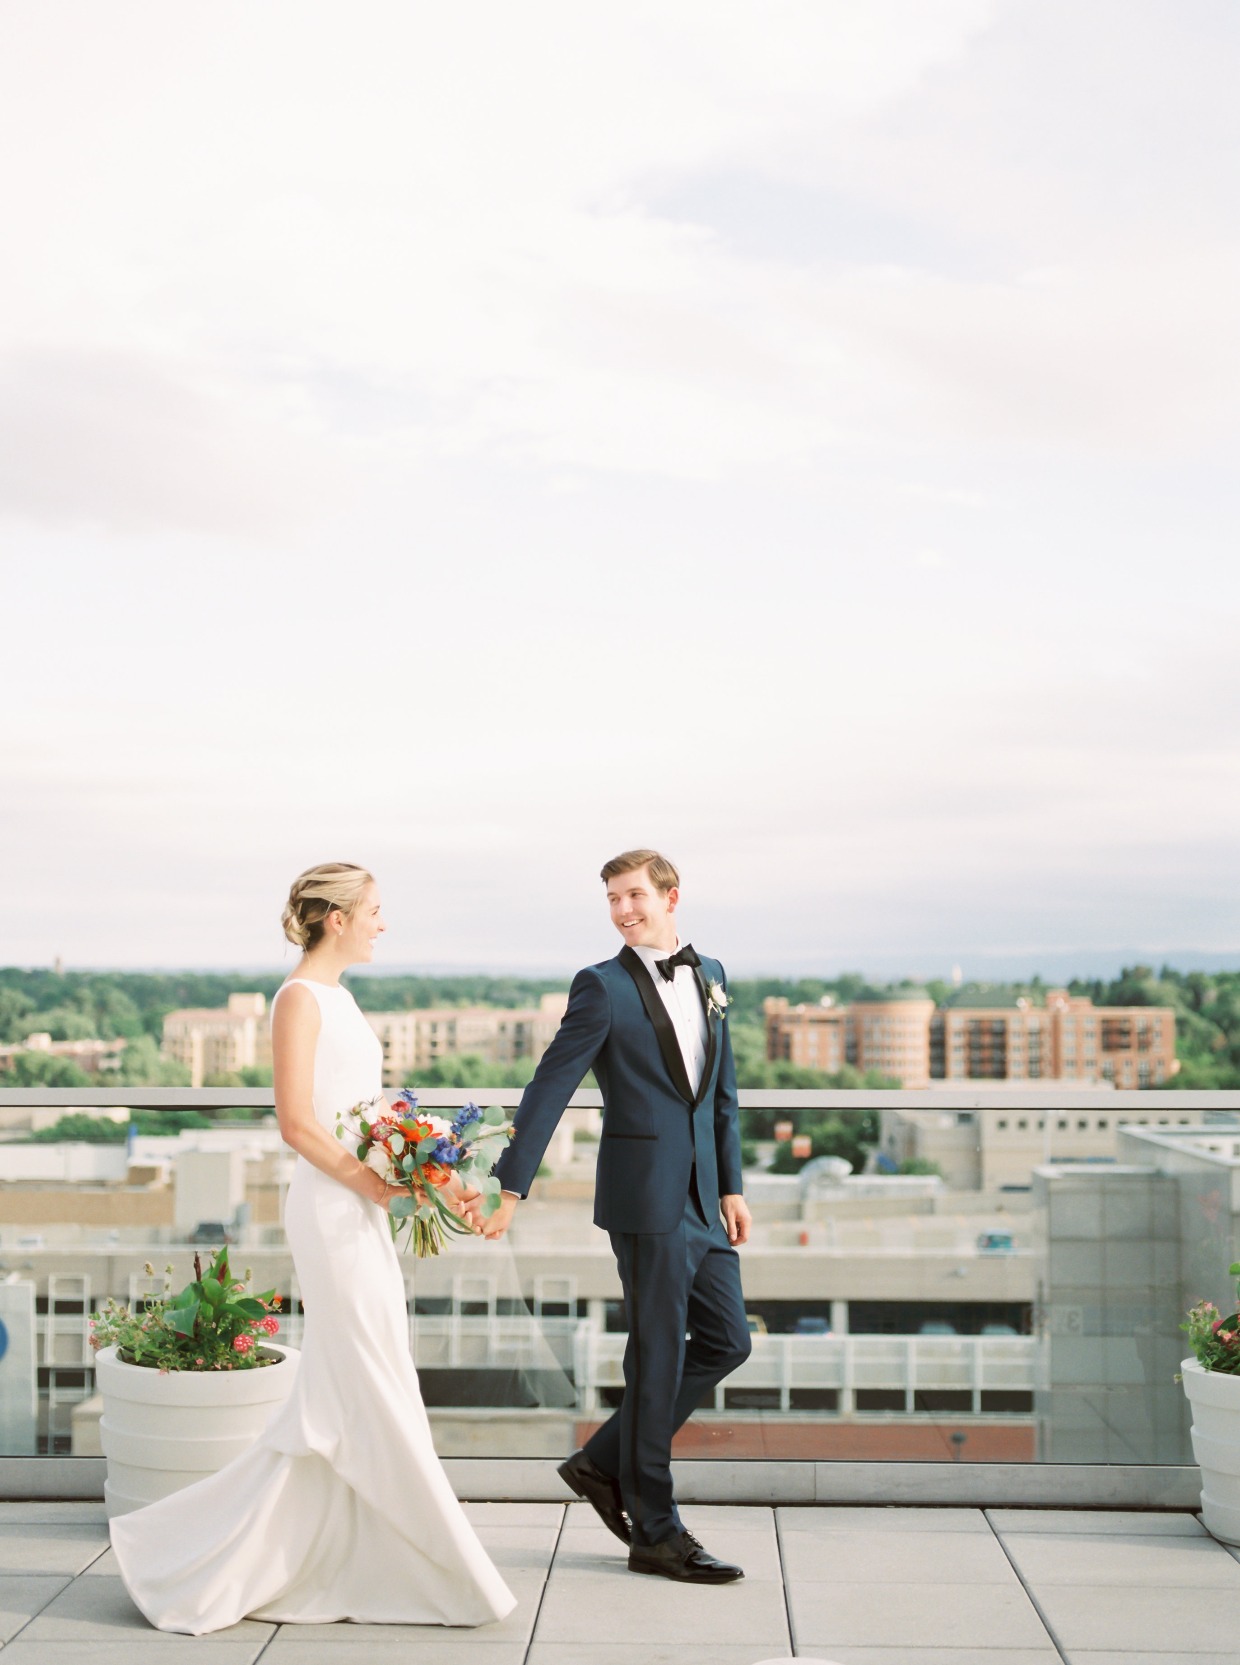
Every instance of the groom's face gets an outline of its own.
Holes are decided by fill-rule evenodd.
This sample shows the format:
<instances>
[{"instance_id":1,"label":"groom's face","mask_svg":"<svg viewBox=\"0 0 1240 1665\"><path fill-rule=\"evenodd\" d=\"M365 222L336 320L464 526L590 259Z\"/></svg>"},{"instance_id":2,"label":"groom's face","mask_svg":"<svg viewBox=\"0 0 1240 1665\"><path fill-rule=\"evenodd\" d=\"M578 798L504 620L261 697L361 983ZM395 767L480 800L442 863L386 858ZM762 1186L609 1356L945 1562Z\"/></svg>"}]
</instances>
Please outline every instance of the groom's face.
<instances>
[{"instance_id":1,"label":"groom's face","mask_svg":"<svg viewBox=\"0 0 1240 1665\"><path fill-rule=\"evenodd\" d=\"M647 868L641 868L615 877L607 883L607 897L612 921L627 944L672 949L675 945L677 933L674 915L679 891L674 887L666 893L660 892L651 881Z\"/></svg>"}]
</instances>

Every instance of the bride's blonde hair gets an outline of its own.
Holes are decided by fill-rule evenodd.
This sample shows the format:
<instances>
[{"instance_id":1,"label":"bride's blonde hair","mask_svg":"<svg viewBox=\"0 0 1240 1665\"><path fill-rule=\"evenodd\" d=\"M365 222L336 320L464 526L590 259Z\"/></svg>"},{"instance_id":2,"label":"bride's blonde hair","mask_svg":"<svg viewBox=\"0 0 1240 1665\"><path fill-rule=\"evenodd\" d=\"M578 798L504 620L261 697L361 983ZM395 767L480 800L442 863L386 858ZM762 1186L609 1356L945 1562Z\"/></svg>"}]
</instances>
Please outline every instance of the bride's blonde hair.
<instances>
[{"instance_id":1,"label":"bride's blonde hair","mask_svg":"<svg viewBox=\"0 0 1240 1665\"><path fill-rule=\"evenodd\" d=\"M325 918L332 911L338 909L347 917L356 909L368 885L375 881L369 871L354 863L330 862L308 869L293 881L281 921L286 938L304 951L312 950L323 939Z\"/></svg>"}]
</instances>

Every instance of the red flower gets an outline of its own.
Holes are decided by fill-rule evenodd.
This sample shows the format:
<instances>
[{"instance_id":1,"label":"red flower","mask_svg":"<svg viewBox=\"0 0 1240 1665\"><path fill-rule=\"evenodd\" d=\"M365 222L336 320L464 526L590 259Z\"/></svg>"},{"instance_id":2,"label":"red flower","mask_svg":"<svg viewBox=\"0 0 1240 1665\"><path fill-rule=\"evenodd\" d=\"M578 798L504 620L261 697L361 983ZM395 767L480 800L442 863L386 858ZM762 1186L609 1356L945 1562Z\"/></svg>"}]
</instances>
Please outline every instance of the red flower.
<instances>
[{"instance_id":1,"label":"red flower","mask_svg":"<svg viewBox=\"0 0 1240 1665\"><path fill-rule=\"evenodd\" d=\"M280 1327L277 1319L269 1315L260 1321L259 1327L269 1336L274 1335L278 1332Z\"/></svg>"},{"instance_id":2,"label":"red flower","mask_svg":"<svg viewBox=\"0 0 1240 1665\"><path fill-rule=\"evenodd\" d=\"M241 1353L245 1353L252 1349L254 1345L253 1338L246 1334L238 1334L233 1341L233 1349Z\"/></svg>"}]
</instances>

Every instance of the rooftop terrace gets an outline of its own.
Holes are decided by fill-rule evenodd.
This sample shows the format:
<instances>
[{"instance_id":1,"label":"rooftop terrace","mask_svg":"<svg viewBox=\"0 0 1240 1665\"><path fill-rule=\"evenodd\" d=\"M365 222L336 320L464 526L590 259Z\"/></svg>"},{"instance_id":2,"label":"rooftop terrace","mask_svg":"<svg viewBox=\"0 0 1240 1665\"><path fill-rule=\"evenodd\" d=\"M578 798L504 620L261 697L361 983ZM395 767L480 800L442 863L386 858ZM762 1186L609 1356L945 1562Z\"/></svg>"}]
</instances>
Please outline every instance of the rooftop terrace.
<instances>
[{"instance_id":1,"label":"rooftop terrace","mask_svg":"<svg viewBox=\"0 0 1240 1665\"><path fill-rule=\"evenodd\" d=\"M620 1547L584 1504L477 1502L465 1506L520 1603L508 1620L482 1630L352 1625L282 1626L248 1621L204 1639L166 1636L152 1629L129 1602L113 1563L102 1504L92 1502L0 1503L0 1637L5 1665L161 1665L199 1653L209 1665L336 1665L407 1657L431 1665L746 1665L794 1659L860 1665L1234 1665L1240 1553L1214 1541L1191 1512L807 1506L789 1507L689 1506L685 1522L714 1551L745 1565L745 1581L719 1589L692 1588L628 1574Z\"/></svg>"}]
</instances>

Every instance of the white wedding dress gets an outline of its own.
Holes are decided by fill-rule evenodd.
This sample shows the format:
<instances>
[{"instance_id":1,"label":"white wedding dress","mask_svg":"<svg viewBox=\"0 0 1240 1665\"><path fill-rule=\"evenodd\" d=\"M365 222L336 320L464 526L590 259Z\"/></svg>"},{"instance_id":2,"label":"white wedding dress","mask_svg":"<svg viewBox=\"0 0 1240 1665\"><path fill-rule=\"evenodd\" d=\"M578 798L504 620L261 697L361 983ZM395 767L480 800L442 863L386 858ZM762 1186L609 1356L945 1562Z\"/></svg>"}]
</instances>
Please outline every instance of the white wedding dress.
<instances>
[{"instance_id":1,"label":"white wedding dress","mask_svg":"<svg viewBox=\"0 0 1240 1665\"><path fill-rule=\"evenodd\" d=\"M111 1522L111 1538L125 1585L144 1615L160 1629L197 1635L225 1628L244 1618L300 1623L357 1622L478 1626L500 1619L516 1604L461 1509L435 1451L410 1349L403 1279L385 1211L298 1158L287 1196L285 1226L306 1312L300 1364L289 1396L250 1450L204 1480ZM317 1120L334 1134L337 1113L381 1092L381 1045L346 988L299 980L312 989L322 1018L315 1059L313 1105Z\"/></svg>"}]
</instances>

